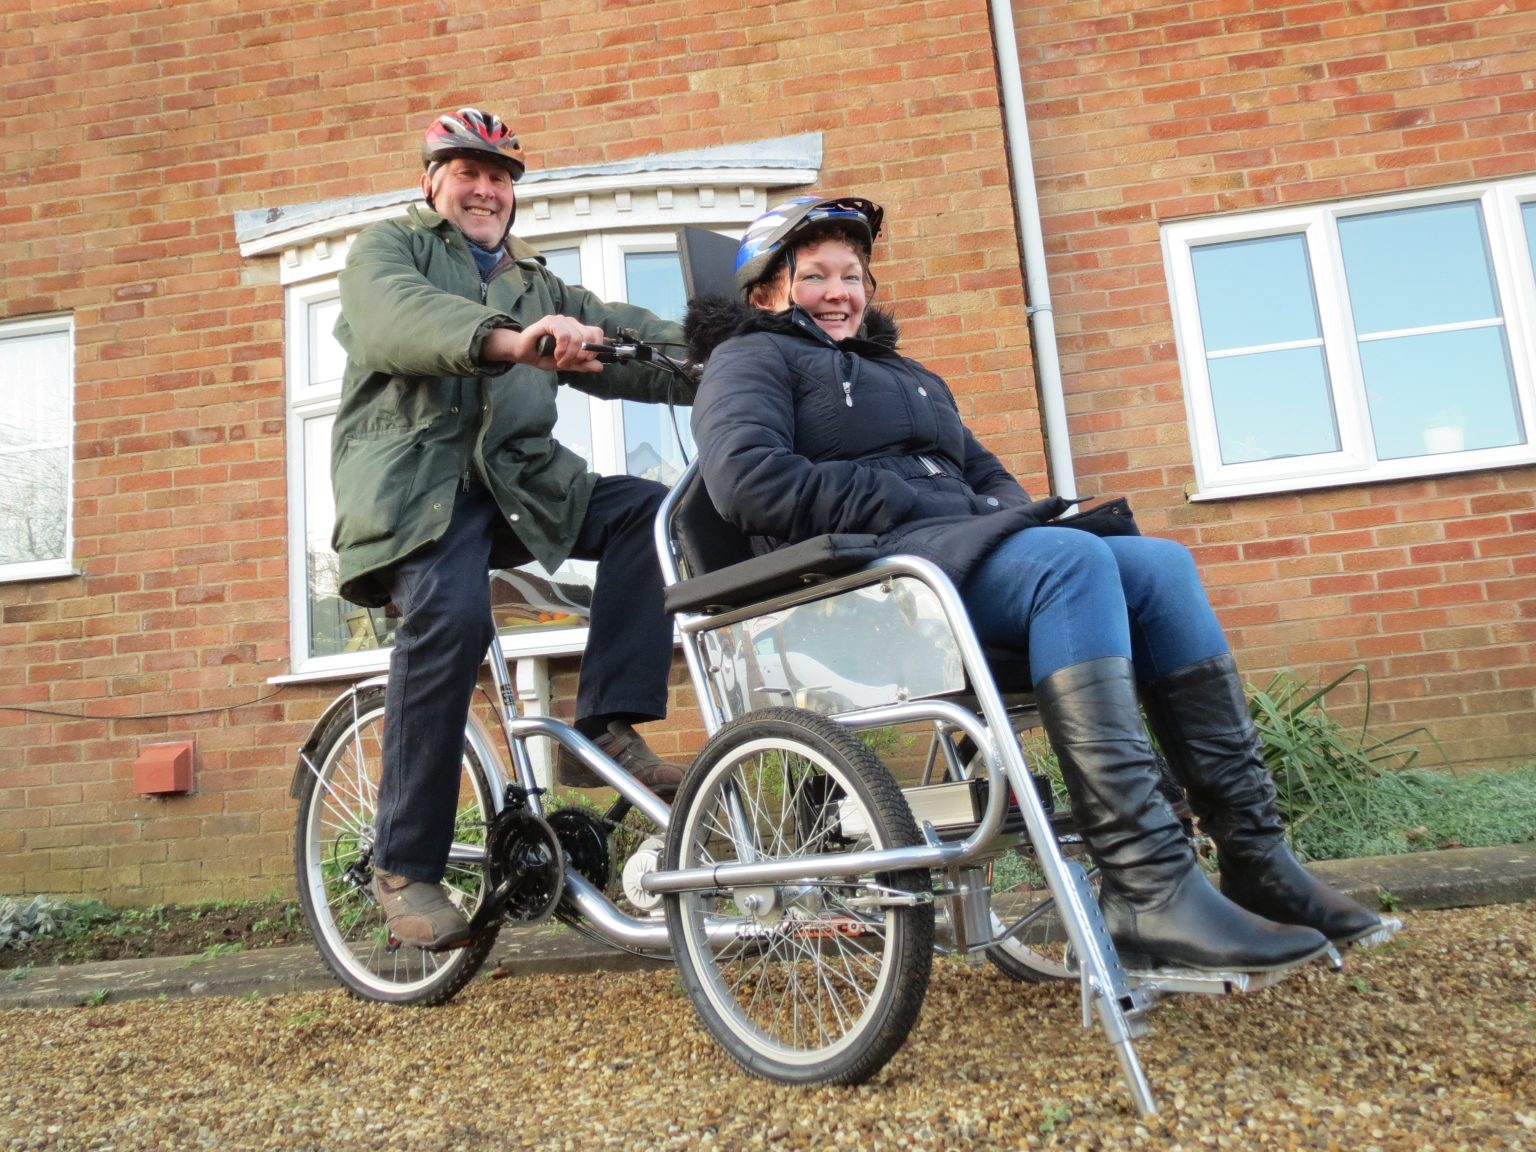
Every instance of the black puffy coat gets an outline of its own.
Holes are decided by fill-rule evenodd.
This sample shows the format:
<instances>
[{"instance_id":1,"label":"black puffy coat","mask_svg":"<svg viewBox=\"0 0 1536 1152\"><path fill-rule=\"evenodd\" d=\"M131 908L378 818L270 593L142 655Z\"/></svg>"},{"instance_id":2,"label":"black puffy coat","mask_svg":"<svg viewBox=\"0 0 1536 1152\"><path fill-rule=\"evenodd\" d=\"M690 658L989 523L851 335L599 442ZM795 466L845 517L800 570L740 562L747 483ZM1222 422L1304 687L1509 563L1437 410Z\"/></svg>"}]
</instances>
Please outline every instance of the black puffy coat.
<instances>
[{"instance_id":1,"label":"black puffy coat","mask_svg":"<svg viewBox=\"0 0 1536 1152\"><path fill-rule=\"evenodd\" d=\"M868 314L863 335L836 343L800 309L771 314L723 299L694 303L685 322L691 358L707 361L691 417L706 489L723 517L753 537L760 552L825 533L874 533L883 554L912 553L936 562L957 583L1008 535L1053 519L1069 505L1058 498L1035 501L963 424L952 395L941 377L896 352L896 328L888 316L874 309Z\"/></svg>"}]
</instances>

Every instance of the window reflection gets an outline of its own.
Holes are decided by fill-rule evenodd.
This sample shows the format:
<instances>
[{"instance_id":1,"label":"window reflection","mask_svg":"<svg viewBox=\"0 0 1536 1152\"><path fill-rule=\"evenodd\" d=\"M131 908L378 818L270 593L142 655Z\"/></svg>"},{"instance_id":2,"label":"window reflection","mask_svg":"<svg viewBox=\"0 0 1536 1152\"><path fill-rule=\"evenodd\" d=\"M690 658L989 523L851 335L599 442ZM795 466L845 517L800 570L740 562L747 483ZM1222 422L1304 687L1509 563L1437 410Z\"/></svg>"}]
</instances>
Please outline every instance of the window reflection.
<instances>
[{"instance_id":1,"label":"window reflection","mask_svg":"<svg viewBox=\"0 0 1536 1152\"><path fill-rule=\"evenodd\" d=\"M1465 202L1346 217L1337 223L1355 329L1360 335L1498 318L1500 314L1479 204Z\"/></svg>"},{"instance_id":2,"label":"window reflection","mask_svg":"<svg viewBox=\"0 0 1536 1152\"><path fill-rule=\"evenodd\" d=\"M1191 251L1221 461L1230 464L1338 452L1340 438L1305 239L1300 233L1202 246Z\"/></svg>"},{"instance_id":3,"label":"window reflection","mask_svg":"<svg viewBox=\"0 0 1536 1152\"><path fill-rule=\"evenodd\" d=\"M689 406L652 404L624 401L623 412L625 466L628 473L671 485L678 479L695 449L689 426ZM661 317L680 322L687 304L679 259L674 251L625 254L625 274L629 301L647 309ZM681 355L681 349L674 349L672 354Z\"/></svg>"},{"instance_id":4,"label":"window reflection","mask_svg":"<svg viewBox=\"0 0 1536 1152\"><path fill-rule=\"evenodd\" d=\"M1507 446L1524 442L1507 342L1480 205L1474 201L1347 217L1338 226L1376 456L1383 460Z\"/></svg>"},{"instance_id":5,"label":"window reflection","mask_svg":"<svg viewBox=\"0 0 1536 1152\"><path fill-rule=\"evenodd\" d=\"M1197 281L1199 314L1207 352L1217 352L1256 346L1317 339L1321 336L1311 272L1303 236L1295 234L1201 246L1190 253Z\"/></svg>"}]
</instances>

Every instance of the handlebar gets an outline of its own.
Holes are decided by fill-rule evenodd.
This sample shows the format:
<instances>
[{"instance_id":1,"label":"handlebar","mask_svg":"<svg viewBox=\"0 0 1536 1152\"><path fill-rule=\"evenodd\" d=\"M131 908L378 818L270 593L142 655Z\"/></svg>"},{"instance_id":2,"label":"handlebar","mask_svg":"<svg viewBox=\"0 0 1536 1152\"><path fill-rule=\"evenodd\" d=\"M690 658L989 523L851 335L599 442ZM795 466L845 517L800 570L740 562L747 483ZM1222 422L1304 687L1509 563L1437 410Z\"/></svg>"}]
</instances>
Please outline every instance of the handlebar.
<instances>
[{"instance_id":1,"label":"handlebar","mask_svg":"<svg viewBox=\"0 0 1536 1152\"><path fill-rule=\"evenodd\" d=\"M675 372L697 377L699 369L686 360L680 360L667 355L659 349L626 333L619 339L608 342L582 342L582 349L596 353L596 359L604 364L635 362L657 363ZM535 345L536 354L541 357L553 355L556 342L553 335L546 333L538 338Z\"/></svg>"}]
</instances>

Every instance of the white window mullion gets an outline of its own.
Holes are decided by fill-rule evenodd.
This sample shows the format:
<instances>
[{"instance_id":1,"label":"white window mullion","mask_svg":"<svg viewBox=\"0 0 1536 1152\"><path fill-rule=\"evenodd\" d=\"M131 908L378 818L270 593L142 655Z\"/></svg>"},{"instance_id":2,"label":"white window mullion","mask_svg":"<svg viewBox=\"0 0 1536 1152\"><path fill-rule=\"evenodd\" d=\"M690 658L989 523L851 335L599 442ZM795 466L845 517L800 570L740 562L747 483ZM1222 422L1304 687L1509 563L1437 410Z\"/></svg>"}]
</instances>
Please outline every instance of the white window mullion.
<instances>
[{"instance_id":1,"label":"white window mullion","mask_svg":"<svg viewBox=\"0 0 1536 1152\"><path fill-rule=\"evenodd\" d=\"M1339 426L1341 453L1335 467L1341 472L1357 472L1368 468L1372 461L1370 416L1336 221L1332 215L1320 210L1315 213L1307 228L1308 253L1313 265L1325 354Z\"/></svg>"}]
</instances>

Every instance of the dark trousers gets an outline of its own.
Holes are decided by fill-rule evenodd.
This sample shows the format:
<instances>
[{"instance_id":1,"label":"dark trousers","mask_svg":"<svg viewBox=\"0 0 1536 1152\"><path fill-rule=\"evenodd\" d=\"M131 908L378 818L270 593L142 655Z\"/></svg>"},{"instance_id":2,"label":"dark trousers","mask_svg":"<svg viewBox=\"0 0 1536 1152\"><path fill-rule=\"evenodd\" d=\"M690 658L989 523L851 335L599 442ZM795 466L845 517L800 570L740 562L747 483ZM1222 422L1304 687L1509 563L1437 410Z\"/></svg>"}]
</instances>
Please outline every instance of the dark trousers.
<instances>
[{"instance_id":1,"label":"dark trousers","mask_svg":"<svg viewBox=\"0 0 1536 1152\"><path fill-rule=\"evenodd\" d=\"M516 566L531 558L506 525L491 494L475 483L458 493L449 530L435 546L402 562L391 572L391 596L401 615L392 653L387 691L374 859L376 867L414 879L437 883L443 876L452 836L465 727L478 672L491 638L489 568ZM640 720L664 717L673 644L671 622L664 610L660 572L652 534L655 512L666 490L654 482L621 475L599 478L572 554L577 559L600 561L592 601L589 637L580 670L576 718L618 713Z\"/></svg>"}]
</instances>

